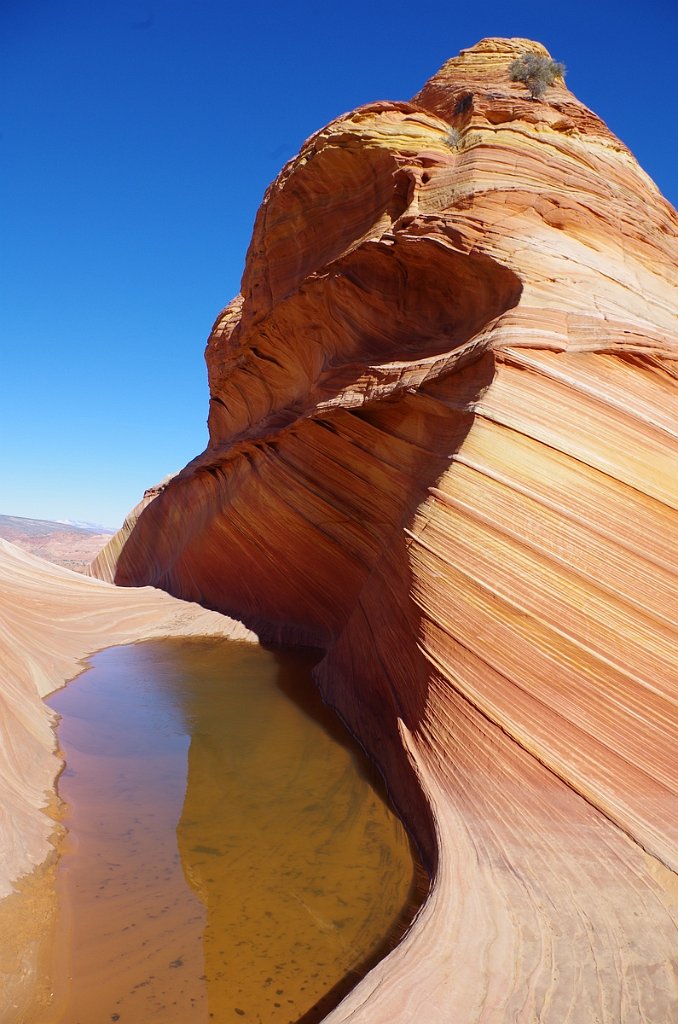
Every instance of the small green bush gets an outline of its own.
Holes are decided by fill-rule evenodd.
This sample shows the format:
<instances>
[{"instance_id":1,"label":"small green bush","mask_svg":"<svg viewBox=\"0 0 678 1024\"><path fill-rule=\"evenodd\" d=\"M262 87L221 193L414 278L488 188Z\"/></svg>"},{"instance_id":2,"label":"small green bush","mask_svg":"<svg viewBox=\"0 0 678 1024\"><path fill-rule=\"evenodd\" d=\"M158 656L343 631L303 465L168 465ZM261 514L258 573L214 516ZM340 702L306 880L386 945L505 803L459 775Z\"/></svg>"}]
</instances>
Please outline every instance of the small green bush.
<instances>
[{"instance_id":1,"label":"small green bush","mask_svg":"<svg viewBox=\"0 0 678 1024\"><path fill-rule=\"evenodd\" d=\"M509 64L509 75L512 81L524 82L534 100L542 98L548 88L557 77L564 77L566 71L564 64L554 61L547 57L532 53L525 53Z\"/></svg>"}]
</instances>

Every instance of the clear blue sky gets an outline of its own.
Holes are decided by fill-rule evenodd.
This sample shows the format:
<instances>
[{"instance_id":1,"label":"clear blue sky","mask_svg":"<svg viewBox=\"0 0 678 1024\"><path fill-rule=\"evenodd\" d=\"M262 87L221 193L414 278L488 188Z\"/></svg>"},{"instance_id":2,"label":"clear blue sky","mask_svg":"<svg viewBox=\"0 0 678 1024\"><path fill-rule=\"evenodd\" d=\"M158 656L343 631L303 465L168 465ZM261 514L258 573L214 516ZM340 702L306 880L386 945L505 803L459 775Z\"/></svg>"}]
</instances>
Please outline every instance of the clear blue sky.
<instances>
[{"instance_id":1,"label":"clear blue sky","mask_svg":"<svg viewBox=\"0 0 678 1024\"><path fill-rule=\"evenodd\" d=\"M447 58L488 35L523 36L540 40L568 67L567 85L624 140L671 201L678 202L674 84L678 17L673 0L540 2L383 2L301 3L201 0L0 0L0 191L2 208L0 286L0 513L40 518L75 518L116 526L145 489L198 454L206 444L207 385L202 351L214 317L237 291L252 224L265 187L305 138L336 115L373 99L408 99Z\"/></svg>"}]
</instances>

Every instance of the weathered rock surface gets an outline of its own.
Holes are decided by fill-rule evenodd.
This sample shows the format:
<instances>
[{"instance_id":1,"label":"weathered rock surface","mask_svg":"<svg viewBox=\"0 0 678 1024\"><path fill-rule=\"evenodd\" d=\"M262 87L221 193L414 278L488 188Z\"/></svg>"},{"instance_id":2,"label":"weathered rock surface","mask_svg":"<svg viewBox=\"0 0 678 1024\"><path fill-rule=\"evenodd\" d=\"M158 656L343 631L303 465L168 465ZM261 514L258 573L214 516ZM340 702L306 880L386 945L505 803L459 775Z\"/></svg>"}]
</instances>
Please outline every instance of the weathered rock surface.
<instances>
[{"instance_id":1,"label":"weathered rock surface","mask_svg":"<svg viewBox=\"0 0 678 1024\"><path fill-rule=\"evenodd\" d=\"M209 446L143 510L117 556L114 579L124 585L150 584L242 619L264 637L321 646L327 653L317 675L322 690L376 759L435 876L431 897L404 942L329 1016L332 1021L611 1023L678 1020L678 841L678 741L675 601L677 215L607 127L558 81L539 102L506 75L509 62L524 49L546 52L536 43L487 39L446 64L410 103L375 103L338 119L312 137L267 191L256 222L240 294L218 317L206 349L211 393Z\"/></svg>"}]
</instances>

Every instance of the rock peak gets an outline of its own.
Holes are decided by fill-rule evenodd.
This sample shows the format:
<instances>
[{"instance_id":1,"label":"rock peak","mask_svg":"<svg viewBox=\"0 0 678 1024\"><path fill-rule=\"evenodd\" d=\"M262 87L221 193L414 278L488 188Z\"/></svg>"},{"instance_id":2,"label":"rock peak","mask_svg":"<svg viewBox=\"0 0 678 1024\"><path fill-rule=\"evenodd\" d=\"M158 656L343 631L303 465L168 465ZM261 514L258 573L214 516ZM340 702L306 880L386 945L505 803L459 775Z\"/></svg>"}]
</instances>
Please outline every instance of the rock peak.
<instances>
[{"instance_id":1,"label":"rock peak","mask_svg":"<svg viewBox=\"0 0 678 1024\"><path fill-rule=\"evenodd\" d=\"M486 75L491 78L507 78L508 64L528 51L551 59L551 54L540 42L518 37L511 38L489 37L481 40L471 47L462 49L457 56L448 59L430 81L449 75L456 77L460 74L473 76Z\"/></svg>"},{"instance_id":2,"label":"rock peak","mask_svg":"<svg viewBox=\"0 0 678 1024\"><path fill-rule=\"evenodd\" d=\"M540 42L526 38L518 37L485 37L472 46L461 49L457 58L451 58L455 60L467 59L471 57L484 56L489 60L496 55L504 57L515 57L527 51L550 57L551 55L545 46Z\"/></svg>"},{"instance_id":3,"label":"rock peak","mask_svg":"<svg viewBox=\"0 0 678 1024\"><path fill-rule=\"evenodd\" d=\"M568 89L563 78L558 76L541 99L533 100L523 83L510 80L509 66L515 59L528 52L551 59L551 54L541 43L520 37L510 38L489 37L468 48L462 49L458 55L447 60L412 100L414 104L445 119L458 128L467 127L475 115L474 127L490 126L521 121L530 125L556 123L564 130L572 130L609 139L615 138L601 119L582 104Z\"/></svg>"}]
</instances>

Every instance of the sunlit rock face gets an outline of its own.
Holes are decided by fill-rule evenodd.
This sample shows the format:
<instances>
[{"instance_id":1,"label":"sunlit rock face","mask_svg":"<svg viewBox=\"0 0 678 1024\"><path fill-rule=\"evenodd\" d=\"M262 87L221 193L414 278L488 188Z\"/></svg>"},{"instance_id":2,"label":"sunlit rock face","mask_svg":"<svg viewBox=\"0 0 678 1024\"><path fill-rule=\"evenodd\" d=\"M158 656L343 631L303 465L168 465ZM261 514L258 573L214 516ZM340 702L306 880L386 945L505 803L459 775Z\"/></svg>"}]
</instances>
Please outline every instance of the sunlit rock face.
<instances>
[{"instance_id":1,"label":"sunlit rock face","mask_svg":"<svg viewBox=\"0 0 678 1024\"><path fill-rule=\"evenodd\" d=\"M322 691L381 765L393 796L435 875L431 897L402 945L364 980L329 1018L338 1021L624 1022L678 1019L675 975L678 851L675 580L676 289L676 213L609 129L557 80L540 101L509 79L508 65L520 52L545 50L529 40L488 39L447 63L411 102L371 104L337 120L310 138L267 191L255 224L240 294L218 317L206 348L211 394L209 446L143 510L112 568L120 584L152 584L239 618L263 637L320 646L326 653L317 675Z\"/></svg>"}]
</instances>

